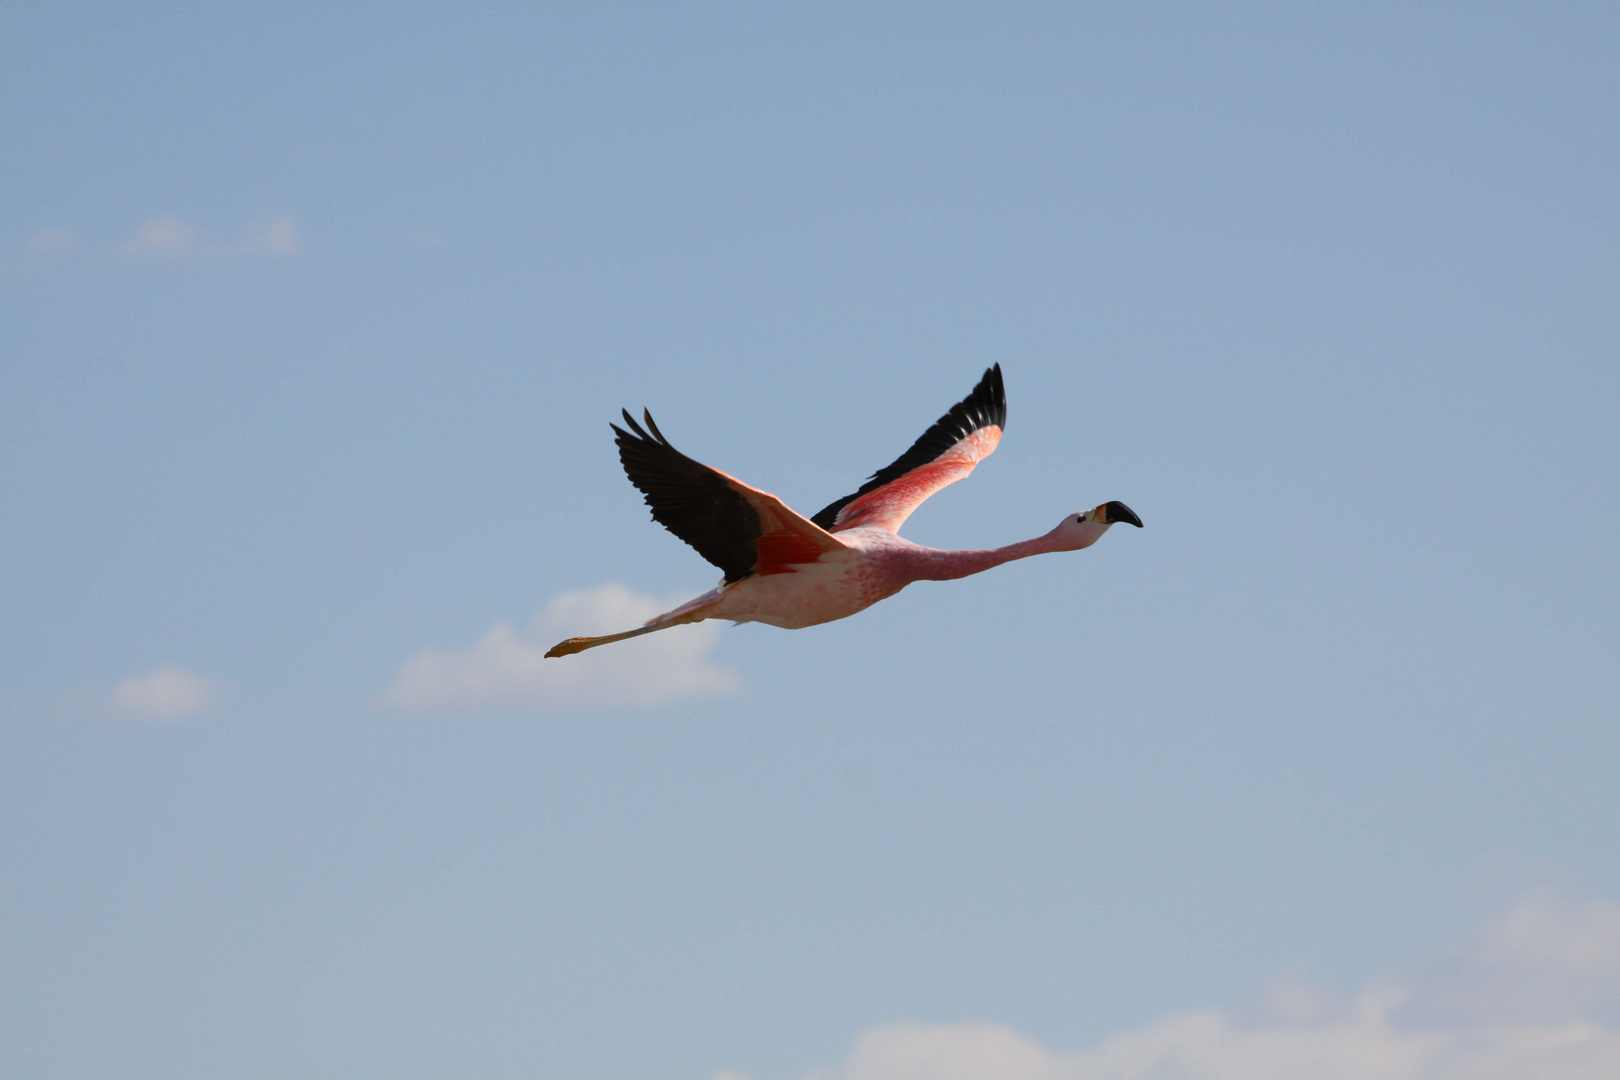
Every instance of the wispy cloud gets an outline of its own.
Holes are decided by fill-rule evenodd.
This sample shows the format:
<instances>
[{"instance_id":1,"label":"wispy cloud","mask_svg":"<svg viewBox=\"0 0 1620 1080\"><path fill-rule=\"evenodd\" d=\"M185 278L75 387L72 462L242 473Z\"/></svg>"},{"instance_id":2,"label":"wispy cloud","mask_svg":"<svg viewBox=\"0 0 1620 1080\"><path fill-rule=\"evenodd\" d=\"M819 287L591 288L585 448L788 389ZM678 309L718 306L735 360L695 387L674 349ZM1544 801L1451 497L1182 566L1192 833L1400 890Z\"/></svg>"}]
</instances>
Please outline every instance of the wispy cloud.
<instances>
[{"instance_id":1,"label":"wispy cloud","mask_svg":"<svg viewBox=\"0 0 1620 1080\"><path fill-rule=\"evenodd\" d=\"M1170 1015L1075 1054L1052 1051L1008 1026L992 1024L896 1025L874 1028L862 1034L842 1064L810 1072L804 1080L1278 1080L1517 1080L1609 1080L1620 1075L1620 1030L1603 1022L1620 1014L1620 904L1572 901L1551 893L1535 893L1480 929L1455 950L1410 975L1373 980L1351 1002L1334 1006L1331 995L1287 977L1268 989L1256 1006L1242 1013L1207 1010ZM747 1080L730 1072L714 1076Z\"/></svg>"},{"instance_id":2,"label":"wispy cloud","mask_svg":"<svg viewBox=\"0 0 1620 1080\"><path fill-rule=\"evenodd\" d=\"M236 230L206 229L175 215L149 217L123 242L101 250L101 255L136 262L183 262L194 260L267 259L284 260L297 258L306 252L303 224L292 214L280 213L253 220ZM80 248L78 237L67 228L53 226L37 229L11 257L22 256L60 258Z\"/></svg>"},{"instance_id":3,"label":"wispy cloud","mask_svg":"<svg viewBox=\"0 0 1620 1080\"><path fill-rule=\"evenodd\" d=\"M242 249L245 253L262 254L278 258L289 258L303 253L304 245L299 224L292 215L280 214L248 229Z\"/></svg>"},{"instance_id":4,"label":"wispy cloud","mask_svg":"<svg viewBox=\"0 0 1620 1080\"><path fill-rule=\"evenodd\" d=\"M131 239L119 250L127 256L179 259L198 254L197 231L193 226L174 217L159 217L146 221Z\"/></svg>"},{"instance_id":5,"label":"wispy cloud","mask_svg":"<svg viewBox=\"0 0 1620 1080\"><path fill-rule=\"evenodd\" d=\"M193 719L207 713L215 707L219 693L217 684L204 676L168 663L147 674L125 680L117 685L105 701L105 709L113 715L132 719L170 721Z\"/></svg>"},{"instance_id":6,"label":"wispy cloud","mask_svg":"<svg viewBox=\"0 0 1620 1080\"><path fill-rule=\"evenodd\" d=\"M125 257L176 260L195 258L226 258L236 256L260 256L274 258L291 258L303 253L304 245L301 228L296 218L288 214L278 214L245 227L235 240L205 236L196 226L172 216L152 218L142 224L133 237L116 250Z\"/></svg>"},{"instance_id":7,"label":"wispy cloud","mask_svg":"<svg viewBox=\"0 0 1620 1080\"><path fill-rule=\"evenodd\" d=\"M563 638L631 630L687 598L661 599L641 594L614 583L594 589L561 594L552 599L524 631L500 621L469 647L449 650L424 650L406 661L382 703L401 711L548 710L598 706L648 706L684 698L703 698L736 692L742 685L738 674L709 660L722 627L714 621L678 627L568 657L545 659L544 652Z\"/></svg>"}]
</instances>

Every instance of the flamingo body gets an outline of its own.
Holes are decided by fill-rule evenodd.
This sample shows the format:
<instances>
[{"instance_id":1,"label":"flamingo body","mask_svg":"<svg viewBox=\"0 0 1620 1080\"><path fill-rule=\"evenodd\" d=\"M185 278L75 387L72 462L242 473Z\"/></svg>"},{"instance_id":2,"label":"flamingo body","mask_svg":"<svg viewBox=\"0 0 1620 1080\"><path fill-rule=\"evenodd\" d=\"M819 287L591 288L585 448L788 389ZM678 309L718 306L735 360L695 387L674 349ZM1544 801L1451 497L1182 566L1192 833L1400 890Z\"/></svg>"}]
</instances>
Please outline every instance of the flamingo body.
<instances>
[{"instance_id":1,"label":"flamingo body","mask_svg":"<svg viewBox=\"0 0 1620 1080\"><path fill-rule=\"evenodd\" d=\"M918 545L897 535L908 515L933 492L968 475L999 444L1007 410L998 364L987 371L972 393L938 420L908 451L855 491L806 520L773 496L676 452L645 412L645 429L625 411L626 430L613 425L626 474L643 493L654 517L725 573L718 587L634 630L598 637L568 639L546 653L547 657L561 656L672 626L716 618L797 629L848 617L920 580L948 580L977 573L1013 559L1091 546L1116 522L1142 523L1126 505L1114 501L1068 517L1045 535L999 548L982 550L940 550Z\"/></svg>"}]
</instances>

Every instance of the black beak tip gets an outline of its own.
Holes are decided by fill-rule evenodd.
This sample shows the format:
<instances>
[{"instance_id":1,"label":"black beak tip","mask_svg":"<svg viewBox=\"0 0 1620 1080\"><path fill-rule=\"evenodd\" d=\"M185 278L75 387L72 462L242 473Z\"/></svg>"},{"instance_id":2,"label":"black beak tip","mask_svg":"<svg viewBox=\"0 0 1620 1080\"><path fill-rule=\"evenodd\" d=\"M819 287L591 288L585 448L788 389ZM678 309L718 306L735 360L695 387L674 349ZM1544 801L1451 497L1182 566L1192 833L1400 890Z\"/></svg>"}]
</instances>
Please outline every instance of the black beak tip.
<instances>
[{"instance_id":1,"label":"black beak tip","mask_svg":"<svg viewBox=\"0 0 1620 1080\"><path fill-rule=\"evenodd\" d=\"M1143 527L1142 521L1130 508L1121 502L1111 501L1105 504L1106 518L1109 523L1127 523L1139 528Z\"/></svg>"}]
</instances>

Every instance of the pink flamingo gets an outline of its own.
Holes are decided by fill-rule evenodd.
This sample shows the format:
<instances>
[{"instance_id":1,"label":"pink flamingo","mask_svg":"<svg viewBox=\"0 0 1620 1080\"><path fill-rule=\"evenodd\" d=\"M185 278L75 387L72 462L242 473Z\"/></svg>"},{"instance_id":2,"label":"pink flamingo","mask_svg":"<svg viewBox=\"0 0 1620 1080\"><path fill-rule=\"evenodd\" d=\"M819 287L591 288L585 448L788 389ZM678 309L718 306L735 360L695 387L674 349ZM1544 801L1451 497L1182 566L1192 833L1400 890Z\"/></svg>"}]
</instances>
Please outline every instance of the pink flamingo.
<instances>
[{"instance_id":1,"label":"pink flamingo","mask_svg":"<svg viewBox=\"0 0 1620 1080\"><path fill-rule=\"evenodd\" d=\"M1143 524L1122 502L1112 501L1070 516L1042 536L990 550L935 550L899 537L900 524L931 494L965 477L997 447L1005 424L1006 400L999 363L988 370L971 393L936 422L907 451L853 492L806 520L775 497L675 451L645 410L645 429L624 410L628 431L613 425L621 461L631 482L642 492L654 518L724 572L721 585L634 630L602 636L568 638L545 654L556 658L677 625L718 618L796 629L847 617L917 581L956 579L1035 554L1083 549L1096 542L1115 523Z\"/></svg>"}]
</instances>

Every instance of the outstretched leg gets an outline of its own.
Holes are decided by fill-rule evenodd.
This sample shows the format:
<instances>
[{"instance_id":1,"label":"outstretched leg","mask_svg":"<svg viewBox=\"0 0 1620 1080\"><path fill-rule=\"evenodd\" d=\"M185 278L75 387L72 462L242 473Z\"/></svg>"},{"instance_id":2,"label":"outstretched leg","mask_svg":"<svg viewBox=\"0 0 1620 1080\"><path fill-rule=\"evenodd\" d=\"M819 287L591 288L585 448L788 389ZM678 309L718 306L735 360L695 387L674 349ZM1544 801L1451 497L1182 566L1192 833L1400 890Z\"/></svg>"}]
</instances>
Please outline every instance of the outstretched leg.
<instances>
[{"instance_id":1,"label":"outstretched leg","mask_svg":"<svg viewBox=\"0 0 1620 1080\"><path fill-rule=\"evenodd\" d=\"M717 602L723 589L716 589L663 615L656 617L640 628L624 632L596 637L579 637L568 639L553 647L544 655L548 658L566 656L602 645L635 637L673 626L700 621L708 616L705 612Z\"/></svg>"},{"instance_id":2,"label":"outstretched leg","mask_svg":"<svg viewBox=\"0 0 1620 1080\"><path fill-rule=\"evenodd\" d=\"M568 639L547 650L546 657L559 657L576 653L598 646L635 637L688 621L682 619L656 622L630 631L595 637L577 637Z\"/></svg>"}]
</instances>

